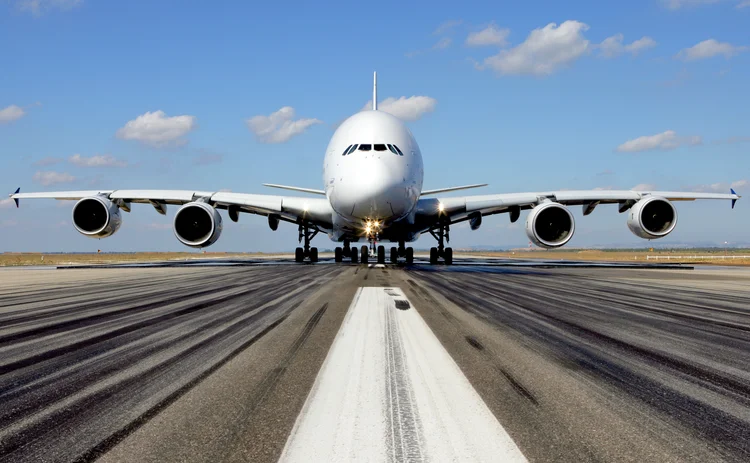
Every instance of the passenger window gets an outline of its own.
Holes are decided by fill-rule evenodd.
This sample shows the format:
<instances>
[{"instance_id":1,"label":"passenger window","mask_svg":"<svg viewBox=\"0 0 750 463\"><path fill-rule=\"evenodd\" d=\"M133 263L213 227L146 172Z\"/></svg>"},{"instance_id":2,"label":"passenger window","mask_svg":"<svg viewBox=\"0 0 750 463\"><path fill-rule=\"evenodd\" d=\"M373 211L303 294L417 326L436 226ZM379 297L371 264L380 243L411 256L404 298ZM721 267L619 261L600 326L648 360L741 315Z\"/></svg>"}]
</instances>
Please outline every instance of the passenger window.
<instances>
[{"instance_id":1,"label":"passenger window","mask_svg":"<svg viewBox=\"0 0 750 463\"><path fill-rule=\"evenodd\" d=\"M387 146L390 151L395 154L398 155L398 153L395 149L393 145L389 144Z\"/></svg>"},{"instance_id":2,"label":"passenger window","mask_svg":"<svg viewBox=\"0 0 750 463\"><path fill-rule=\"evenodd\" d=\"M358 145L356 144L355 144L351 146L351 147L346 154L348 154L347 155L352 153L356 150Z\"/></svg>"},{"instance_id":3,"label":"passenger window","mask_svg":"<svg viewBox=\"0 0 750 463\"><path fill-rule=\"evenodd\" d=\"M342 154L342 156L347 155L352 146L353 145L349 145L344 151Z\"/></svg>"},{"instance_id":4,"label":"passenger window","mask_svg":"<svg viewBox=\"0 0 750 463\"><path fill-rule=\"evenodd\" d=\"M363 144L359 145L359 150L364 151L370 151L372 146L370 145L372 144Z\"/></svg>"},{"instance_id":5,"label":"passenger window","mask_svg":"<svg viewBox=\"0 0 750 463\"><path fill-rule=\"evenodd\" d=\"M374 150L377 151L386 151L386 147L385 144L375 144L374 146Z\"/></svg>"}]
</instances>

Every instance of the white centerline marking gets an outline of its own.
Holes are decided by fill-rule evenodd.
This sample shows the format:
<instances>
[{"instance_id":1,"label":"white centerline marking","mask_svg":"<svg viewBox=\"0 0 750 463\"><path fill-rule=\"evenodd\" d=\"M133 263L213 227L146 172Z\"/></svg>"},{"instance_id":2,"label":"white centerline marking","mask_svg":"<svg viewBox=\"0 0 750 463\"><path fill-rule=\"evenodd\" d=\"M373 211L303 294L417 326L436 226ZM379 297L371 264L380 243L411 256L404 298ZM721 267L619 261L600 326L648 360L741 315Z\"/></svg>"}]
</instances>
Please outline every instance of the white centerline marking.
<instances>
[{"instance_id":1,"label":"white centerline marking","mask_svg":"<svg viewBox=\"0 0 750 463\"><path fill-rule=\"evenodd\" d=\"M280 461L327 461L488 461L525 462L525 458L422 318L398 288L359 288L284 448Z\"/></svg>"}]
</instances>

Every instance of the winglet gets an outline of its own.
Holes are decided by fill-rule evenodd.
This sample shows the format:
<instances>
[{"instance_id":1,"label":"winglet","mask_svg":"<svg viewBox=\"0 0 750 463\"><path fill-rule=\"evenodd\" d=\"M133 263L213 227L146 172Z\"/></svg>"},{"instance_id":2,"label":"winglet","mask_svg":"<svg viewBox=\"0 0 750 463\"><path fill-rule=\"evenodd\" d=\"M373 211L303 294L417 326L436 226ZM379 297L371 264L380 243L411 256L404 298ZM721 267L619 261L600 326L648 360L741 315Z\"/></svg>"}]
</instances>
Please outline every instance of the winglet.
<instances>
[{"instance_id":1,"label":"winglet","mask_svg":"<svg viewBox=\"0 0 750 463\"><path fill-rule=\"evenodd\" d=\"M17 208L19 208L20 203L18 198L13 198ZM20 193L20 187L15 191L14 195L16 195Z\"/></svg>"},{"instance_id":2,"label":"winglet","mask_svg":"<svg viewBox=\"0 0 750 463\"><path fill-rule=\"evenodd\" d=\"M732 209L734 209L737 199L732 199L732 201L731 205ZM731 194L736 195L738 194L732 189L734 188L730 188L730 190Z\"/></svg>"},{"instance_id":3,"label":"winglet","mask_svg":"<svg viewBox=\"0 0 750 463\"><path fill-rule=\"evenodd\" d=\"M374 72L373 81L373 110L376 111L377 109L377 72Z\"/></svg>"}]
</instances>

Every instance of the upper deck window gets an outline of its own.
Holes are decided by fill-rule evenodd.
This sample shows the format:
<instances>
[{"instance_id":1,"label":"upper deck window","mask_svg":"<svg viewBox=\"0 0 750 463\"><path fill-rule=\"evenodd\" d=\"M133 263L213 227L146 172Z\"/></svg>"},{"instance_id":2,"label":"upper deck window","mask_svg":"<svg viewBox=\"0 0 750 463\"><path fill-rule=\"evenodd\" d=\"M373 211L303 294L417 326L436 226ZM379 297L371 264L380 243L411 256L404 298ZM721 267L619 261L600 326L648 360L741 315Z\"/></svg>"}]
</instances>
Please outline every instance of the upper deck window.
<instances>
[{"instance_id":1,"label":"upper deck window","mask_svg":"<svg viewBox=\"0 0 750 463\"><path fill-rule=\"evenodd\" d=\"M363 144L359 145L359 150L364 151L370 151L372 147L372 145L370 144Z\"/></svg>"},{"instance_id":2,"label":"upper deck window","mask_svg":"<svg viewBox=\"0 0 750 463\"><path fill-rule=\"evenodd\" d=\"M377 151L386 151L386 145L384 144L375 144L374 146L374 150Z\"/></svg>"}]
</instances>

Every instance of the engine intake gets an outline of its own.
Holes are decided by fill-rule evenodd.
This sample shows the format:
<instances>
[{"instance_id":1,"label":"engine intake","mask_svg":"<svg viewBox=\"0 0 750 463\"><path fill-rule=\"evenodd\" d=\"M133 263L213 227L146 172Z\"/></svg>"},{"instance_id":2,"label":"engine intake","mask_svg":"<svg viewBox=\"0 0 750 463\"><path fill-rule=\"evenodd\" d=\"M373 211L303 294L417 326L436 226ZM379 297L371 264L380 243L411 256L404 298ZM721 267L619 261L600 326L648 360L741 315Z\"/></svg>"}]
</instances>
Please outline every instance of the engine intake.
<instances>
[{"instance_id":1,"label":"engine intake","mask_svg":"<svg viewBox=\"0 0 750 463\"><path fill-rule=\"evenodd\" d=\"M558 203L551 202L547 202L533 208L528 215L526 222L526 231L527 235L532 242L538 246L546 248L554 248L562 246L569 242L574 233L575 225L573 216L567 208Z\"/></svg>"},{"instance_id":2,"label":"engine intake","mask_svg":"<svg viewBox=\"0 0 750 463\"><path fill-rule=\"evenodd\" d=\"M217 210L209 204L201 202L194 202L183 205L177 212L174 219L174 232L179 241L187 246L197 248L207 247L215 243L219 238L223 228L223 224L221 216Z\"/></svg>"},{"instance_id":3,"label":"engine intake","mask_svg":"<svg viewBox=\"0 0 750 463\"><path fill-rule=\"evenodd\" d=\"M93 196L79 200L75 205L73 209L72 216L73 223L77 231L86 236L94 238L103 238L111 236L120 228L122 222L120 208L107 198L103 196Z\"/></svg>"},{"instance_id":4,"label":"engine intake","mask_svg":"<svg viewBox=\"0 0 750 463\"><path fill-rule=\"evenodd\" d=\"M663 237L667 235L674 230L677 222L677 213L675 208L670 201L661 197L648 197L638 201L630 210L628 216L627 224L632 233L641 238L648 239L655 239Z\"/></svg>"}]
</instances>

